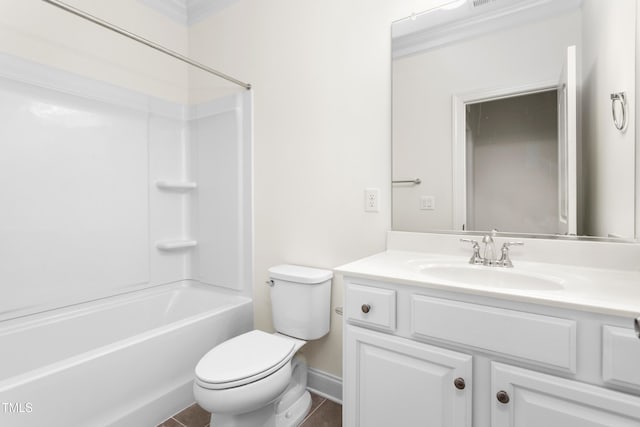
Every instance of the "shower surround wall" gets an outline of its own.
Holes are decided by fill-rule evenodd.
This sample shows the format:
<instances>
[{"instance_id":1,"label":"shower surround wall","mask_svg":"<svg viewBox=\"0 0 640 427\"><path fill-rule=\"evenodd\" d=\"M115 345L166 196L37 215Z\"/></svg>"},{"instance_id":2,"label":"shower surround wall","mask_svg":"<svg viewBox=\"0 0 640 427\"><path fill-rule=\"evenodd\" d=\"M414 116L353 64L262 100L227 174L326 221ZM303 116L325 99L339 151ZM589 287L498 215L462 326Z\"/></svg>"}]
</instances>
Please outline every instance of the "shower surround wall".
<instances>
[{"instance_id":1,"label":"shower surround wall","mask_svg":"<svg viewBox=\"0 0 640 427\"><path fill-rule=\"evenodd\" d=\"M253 327L252 299L252 198L251 93L207 75L193 73L186 65L37 0L0 0L0 177L7 183L0 190L0 279L0 367L0 402L31 407L29 414L0 409L0 425L156 425L192 402L193 367L210 348ZM150 13L143 5L127 0L68 0L73 5L179 52L188 52L187 30Z\"/></svg>"},{"instance_id":2,"label":"shower surround wall","mask_svg":"<svg viewBox=\"0 0 640 427\"><path fill-rule=\"evenodd\" d=\"M0 133L0 177L6 184L0 190L0 196L6 208L0 211L2 299L0 303L0 320L153 286L189 279L236 290L248 297L251 283L250 96L245 92L196 106L180 105L44 66L9 55L0 57L0 112L4 118ZM170 246L189 240L197 241L197 246L160 251L158 245ZM196 189L170 188L177 183L197 183ZM169 188L160 188L159 182L169 183Z\"/></svg>"}]
</instances>

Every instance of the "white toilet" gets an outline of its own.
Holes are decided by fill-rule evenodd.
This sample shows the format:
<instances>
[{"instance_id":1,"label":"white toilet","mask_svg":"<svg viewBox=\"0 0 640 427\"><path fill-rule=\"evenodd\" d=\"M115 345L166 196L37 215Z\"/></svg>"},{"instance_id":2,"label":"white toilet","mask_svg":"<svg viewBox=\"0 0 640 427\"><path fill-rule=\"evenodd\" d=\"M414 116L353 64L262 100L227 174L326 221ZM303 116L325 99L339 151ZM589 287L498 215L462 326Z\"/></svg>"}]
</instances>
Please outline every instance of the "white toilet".
<instances>
[{"instance_id":1,"label":"white toilet","mask_svg":"<svg viewBox=\"0 0 640 427\"><path fill-rule=\"evenodd\" d=\"M280 265L269 269L273 318L274 326L277 332L273 334L254 330L228 340L213 348L200 360L195 369L194 396L199 405L212 413L211 423L212 427L293 427L298 425L308 413L311 403L310 395L306 390L307 366L303 358L294 354L309 340L317 339L329 333L330 321L331 271L291 265Z\"/></svg>"}]
</instances>

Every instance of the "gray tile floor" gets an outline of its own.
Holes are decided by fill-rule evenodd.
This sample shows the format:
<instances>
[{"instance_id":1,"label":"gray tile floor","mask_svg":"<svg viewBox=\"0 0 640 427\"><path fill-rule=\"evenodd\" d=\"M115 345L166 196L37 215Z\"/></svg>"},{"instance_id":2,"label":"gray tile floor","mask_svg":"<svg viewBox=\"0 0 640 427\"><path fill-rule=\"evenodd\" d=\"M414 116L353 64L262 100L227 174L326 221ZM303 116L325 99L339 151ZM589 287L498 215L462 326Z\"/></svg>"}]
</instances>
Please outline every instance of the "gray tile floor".
<instances>
[{"instance_id":1,"label":"gray tile floor","mask_svg":"<svg viewBox=\"0 0 640 427\"><path fill-rule=\"evenodd\" d=\"M303 422L300 427L342 427L342 406L334 402L312 393L312 405L309 413ZM209 427L210 413L204 410L194 403L194 404L158 425L158 427Z\"/></svg>"}]
</instances>

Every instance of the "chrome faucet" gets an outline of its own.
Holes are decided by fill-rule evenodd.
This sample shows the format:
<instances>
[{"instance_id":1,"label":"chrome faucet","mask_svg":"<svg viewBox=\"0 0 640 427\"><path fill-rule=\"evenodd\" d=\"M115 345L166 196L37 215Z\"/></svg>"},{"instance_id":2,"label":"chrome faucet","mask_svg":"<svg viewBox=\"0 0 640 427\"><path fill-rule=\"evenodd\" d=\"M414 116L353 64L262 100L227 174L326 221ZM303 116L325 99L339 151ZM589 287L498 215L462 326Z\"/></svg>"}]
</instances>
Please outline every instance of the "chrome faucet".
<instances>
[{"instance_id":1,"label":"chrome faucet","mask_svg":"<svg viewBox=\"0 0 640 427\"><path fill-rule=\"evenodd\" d=\"M497 234L497 230L493 229L490 234L483 235L482 243L486 246L484 246L483 259L484 260L483 264L486 265L493 266L497 261L496 251L495 246L495 242L493 237Z\"/></svg>"},{"instance_id":2,"label":"chrome faucet","mask_svg":"<svg viewBox=\"0 0 640 427\"><path fill-rule=\"evenodd\" d=\"M507 242L503 243L500 253L500 258L497 258L496 253L494 236L496 236L497 230L493 229L491 233L483 236L482 241L484 248L483 255L480 255L480 245L476 240L470 239L460 239L461 242L472 243L473 254L469 261L470 264L479 265L513 268L513 264L509 256L509 247L516 245L524 245L524 242Z\"/></svg>"}]
</instances>

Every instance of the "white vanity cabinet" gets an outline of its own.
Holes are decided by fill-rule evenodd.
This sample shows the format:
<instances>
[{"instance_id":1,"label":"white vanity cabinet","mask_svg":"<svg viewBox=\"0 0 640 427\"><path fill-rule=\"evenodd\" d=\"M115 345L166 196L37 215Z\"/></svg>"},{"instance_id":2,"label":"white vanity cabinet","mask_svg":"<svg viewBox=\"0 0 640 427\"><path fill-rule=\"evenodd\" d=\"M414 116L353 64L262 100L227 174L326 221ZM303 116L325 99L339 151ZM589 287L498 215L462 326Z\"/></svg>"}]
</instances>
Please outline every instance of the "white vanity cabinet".
<instances>
[{"instance_id":1,"label":"white vanity cabinet","mask_svg":"<svg viewBox=\"0 0 640 427\"><path fill-rule=\"evenodd\" d=\"M415 426L471 427L472 381L472 358L468 355L353 326L347 326L346 332L348 337L345 350L344 396L347 403L344 407L346 426L372 427Z\"/></svg>"},{"instance_id":2,"label":"white vanity cabinet","mask_svg":"<svg viewBox=\"0 0 640 427\"><path fill-rule=\"evenodd\" d=\"M344 426L352 427L403 426L532 427L640 427L640 340L635 336L629 319L457 292L404 283L391 283L346 275L345 280L343 407Z\"/></svg>"},{"instance_id":3,"label":"white vanity cabinet","mask_svg":"<svg viewBox=\"0 0 640 427\"><path fill-rule=\"evenodd\" d=\"M491 414L493 427L542 426L549 427L625 427L640 426L640 398L595 386L494 362L491 366L491 381L492 393L495 397Z\"/></svg>"},{"instance_id":4,"label":"white vanity cabinet","mask_svg":"<svg viewBox=\"0 0 640 427\"><path fill-rule=\"evenodd\" d=\"M349 323L345 329L344 368L344 405L345 425L357 427L420 426L471 427L472 385L472 359L470 355L433 346L392 335L396 328L396 290L350 283L347 288L344 315Z\"/></svg>"}]
</instances>

